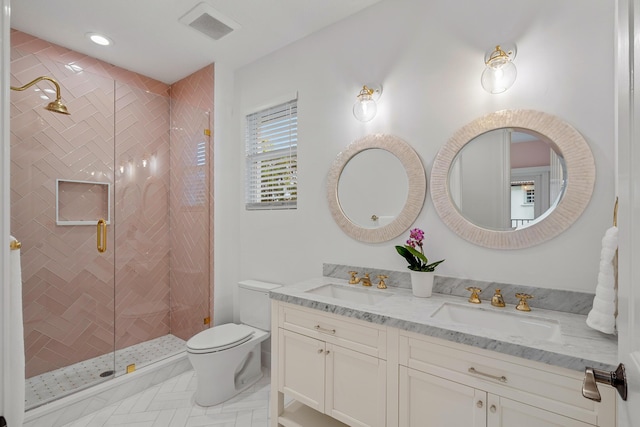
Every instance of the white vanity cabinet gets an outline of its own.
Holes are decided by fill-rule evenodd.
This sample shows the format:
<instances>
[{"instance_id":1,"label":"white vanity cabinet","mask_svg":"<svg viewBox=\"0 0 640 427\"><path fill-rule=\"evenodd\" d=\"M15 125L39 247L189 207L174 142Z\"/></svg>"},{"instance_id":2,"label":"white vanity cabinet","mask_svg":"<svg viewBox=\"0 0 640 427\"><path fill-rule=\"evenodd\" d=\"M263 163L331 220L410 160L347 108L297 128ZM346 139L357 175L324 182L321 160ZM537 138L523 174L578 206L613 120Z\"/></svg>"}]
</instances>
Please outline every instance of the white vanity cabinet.
<instances>
[{"instance_id":1,"label":"white vanity cabinet","mask_svg":"<svg viewBox=\"0 0 640 427\"><path fill-rule=\"evenodd\" d=\"M327 419L326 415L351 426L364 426L379 427L386 425L386 378L387 374L386 353L386 328L376 325L284 303L278 303L273 305L277 312L277 329L275 319L272 331L277 331L277 337L272 337L277 343L277 353L274 357L273 367L277 366L272 382L272 392L277 388L277 393L272 407L281 415L272 418L271 425L297 426L330 425L335 420ZM284 411L284 396L290 397L305 407L294 406L298 412ZM317 412L307 416L318 419L318 425L309 420L299 423L300 412L310 408ZM326 414L324 418L318 414Z\"/></svg>"},{"instance_id":2,"label":"white vanity cabinet","mask_svg":"<svg viewBox=\"0 0 640 427\"><path fill-rule=\"evenodd\" d=\"M416 334L399 331L399 366L398 420L399 426L441 426L506 427L579 427L596 426L615 427L615 391L608 387L601 387L602 402L598 403L585 399L581 394L582 376L577 372L541 364L493 352L470 348L465 346Z\"/></svg>"}]
</instances>

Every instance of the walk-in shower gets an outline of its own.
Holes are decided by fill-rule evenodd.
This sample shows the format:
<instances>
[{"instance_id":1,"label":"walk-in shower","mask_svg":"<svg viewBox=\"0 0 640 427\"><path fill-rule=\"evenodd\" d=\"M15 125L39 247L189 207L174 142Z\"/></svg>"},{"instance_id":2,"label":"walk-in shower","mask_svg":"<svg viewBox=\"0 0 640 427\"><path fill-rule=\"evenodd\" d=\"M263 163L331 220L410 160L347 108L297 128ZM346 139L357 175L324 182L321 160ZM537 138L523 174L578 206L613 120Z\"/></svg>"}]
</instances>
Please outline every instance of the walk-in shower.
<instances>
[{"instance_id":1,"label":"walk-in shower","mask_svg":"<svg viewBox=\"0 0 640 427\"><path fill-rule=\"evenodd\" d=\"M11 34L11 82L18 91L11 92L11 234L21 241L27 392L27 410L181 352L187 339L208 326L210 312L211 206L210 113L213 101L213 65L170 86L96 60L14 30ZM72 115L52 114L42 108L43 99L61 105L60 87ZM106 248L96 241L96 225L101 221L100 237ZM67 110L57 106L56 113Z\"/></svg>"}]
</instances>

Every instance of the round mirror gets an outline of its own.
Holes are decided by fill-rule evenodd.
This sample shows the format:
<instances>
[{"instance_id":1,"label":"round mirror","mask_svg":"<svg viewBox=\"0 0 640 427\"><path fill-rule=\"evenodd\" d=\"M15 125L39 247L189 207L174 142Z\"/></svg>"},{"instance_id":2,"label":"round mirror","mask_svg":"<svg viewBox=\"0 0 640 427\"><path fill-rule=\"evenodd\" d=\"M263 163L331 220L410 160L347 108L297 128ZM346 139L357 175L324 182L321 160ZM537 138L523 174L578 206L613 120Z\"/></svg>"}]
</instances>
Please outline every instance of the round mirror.
<instances>
[{"instance_id":1,"label":"round mirror","mask_svg":"<svg viewBox=\"0 0 640 427\"><path fill-rule=\"evenodd\" d=\"M405 141L391 135L379 134L367 136L354 142L338 155L328 175L327 188L328 203L334 220L346 234L359 241L374 243L388 241L405 232L415 220L422 209L426 193L426 177L422 163L416 152Z\"/></svg>"},{"instance_id":2,"label":"round mirror","mask_svg":"<svg viewBox=\"0 0 640 427\"><path fill-rule=\"evenodd\" d=\"M582 136L572 127L557 117L541 112L526 110L507 110L490 114L472 122L457 131L439 152L434 162L431 177L431 193L436 211L448 227L470 242L489 248L509 249L530 247L555 237L570 226L586 208L592 194L595 181L595 163L588 145Z\"/></svg>"},{"instance_id":3,"label":"round mirror","mask_svg":"<svg viewBox=\"0 0 640 427\"><path fill-rule=\"evenodd\" d=\"M408 178L402 163L394 154L382 149L368 149L361 152L351 158L343 169L338 184L338 198L343 211L352 223L365 228L377 228L390 223L399 215L406 202L408 194Z\"/></svg>"},{"instance_id":4,"label":"round mirror","mask_svg":"<svg viewBox=\"0 0 640 427\"><path fill-rule=\"evenodd\" d=\"M460 214L468 221L482 228L503 231L519 229L531 226L546 217L557 205L564 193L566 174L564 159L555 144L549 143L542 134L528 129L508 128L500 128L481 134L469 141L456 155L449 170L448 189L451 198Z\"/></svg>"}]
</instances>

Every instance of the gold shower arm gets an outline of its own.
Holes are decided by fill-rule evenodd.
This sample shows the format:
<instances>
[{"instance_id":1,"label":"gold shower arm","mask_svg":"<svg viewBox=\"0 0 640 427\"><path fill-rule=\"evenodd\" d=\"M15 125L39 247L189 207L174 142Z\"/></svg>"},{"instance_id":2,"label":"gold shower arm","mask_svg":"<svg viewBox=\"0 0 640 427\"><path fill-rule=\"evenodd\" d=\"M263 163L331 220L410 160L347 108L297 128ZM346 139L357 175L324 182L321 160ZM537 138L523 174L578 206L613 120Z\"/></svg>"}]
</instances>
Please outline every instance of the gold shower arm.
<instances>
[{"instance_id":1,"label":"gold shower arm","mask_svg":"<svg viewBox=\"0 0 640 427\"><path fill-rule=\"evenodd\" d=\"M48 110L64 114L70 114L67 110L66 106L61 102L61 91L59 83L54 79L50 77L46 76L41 76L24 85L19 87L10 86L10 89L16 91L23 91L27 89L37 83L43 80L46 80L54 84L56 89L56 99L45 107Z\"/></svg>"},{"instance_id":2,"label":"gold shower arm","mask_svg":"<svg viewBox=\"0 0 640 427\"><path fill-rule=\"evenodd\" d=\"M46 80L51 82L55 85L56 89L56 99L60 99L61 97L61 90L59 85L57 81L47 76L41 76L26 84L24 86L18 87L10 86L11 90L18 91L22 91L27 89L37 83L43 80Z\"/></svg>"}]
</instances>

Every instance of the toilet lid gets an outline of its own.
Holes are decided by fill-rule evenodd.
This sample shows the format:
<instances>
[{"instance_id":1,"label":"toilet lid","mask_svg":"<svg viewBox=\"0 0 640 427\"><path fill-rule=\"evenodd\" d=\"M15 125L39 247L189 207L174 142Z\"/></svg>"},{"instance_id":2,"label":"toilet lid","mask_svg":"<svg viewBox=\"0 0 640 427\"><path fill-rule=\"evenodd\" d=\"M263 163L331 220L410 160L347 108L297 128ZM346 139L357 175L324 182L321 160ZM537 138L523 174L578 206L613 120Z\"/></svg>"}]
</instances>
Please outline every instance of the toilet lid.
<instances>
[{"instance_id":1,"label":"toilet lid","mask_svg":"<svg viewBox=\"0 0 640 427\"><path fill-rule=\"evenodd\" d=\"M187 343L187 348L196 352L208 351L206 352L217 351L236 346L251 339L254 333L253 328L245 325L240 325L231 323L217 326L201 332L189 339Z\"/></svg>"}]
</instances>

